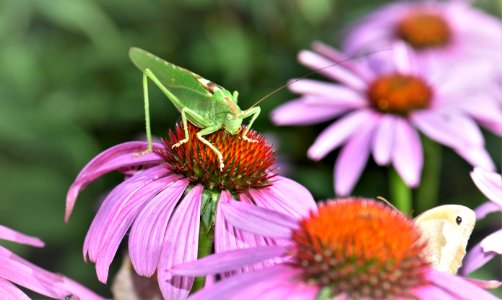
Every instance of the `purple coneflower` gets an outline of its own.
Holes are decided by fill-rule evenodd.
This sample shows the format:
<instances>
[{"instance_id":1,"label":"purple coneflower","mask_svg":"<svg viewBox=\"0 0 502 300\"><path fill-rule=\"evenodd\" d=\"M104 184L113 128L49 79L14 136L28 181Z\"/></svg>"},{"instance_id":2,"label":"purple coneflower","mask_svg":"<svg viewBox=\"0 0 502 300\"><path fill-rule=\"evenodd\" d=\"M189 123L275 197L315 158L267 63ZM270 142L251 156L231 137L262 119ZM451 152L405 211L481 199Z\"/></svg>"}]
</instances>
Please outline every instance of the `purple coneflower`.
<instances>
[{"instance_id":1,"label":"purple coneflower","mask_svg":"<svg viewBox=\"0 0 502 300\"><path fill-rule=\"evenodd\" d=\"M494 212L502 212L502 176L494 172L487 171L479 168L475 168L471 175L474 182L479 189L490 201L481 205L475 210L477 219L482 219L488 214ZM469 274L482 266L498 254L502 255L502 228L485 237L485 238L471 249L464 260L464 265L461 270L463 274Z\"/></svg>"},{"instance_id":2,"label":"purple coneflower","mask_svg":"<svg viewBox=\"0 0 502 300\"><path fill-rule=\"evenodd\" d=\"M195 262L177 266L168 271L180 275L201 275L217 273L278 256L285 258L286 262L256 271L246 273L224 280L193 295L190 299L300 299L474 299L497 299L494 296L477 286L459 277L432 269L423 257L425 245L420 238L420 234L414 223L399 212L379 202L367 199L354 198L326 202L320 205L318 210L313 210L308 217L297 219L259 208L249 209L246 214L254 216L254 222L237 223L242 211L238 203L227 203L224 208L240 228L265 235L284 238L288 243L284 246L257 247L253 249L236 250L207 257Z\"/></svg>"},{"instance_id":3,"label":"purple coneflower","mask_svg":"<svg viewBox=\"0 0 502 300\"><path fill-rule=\"evenodd\" d=\"M289 85L290 89L302 96L279 107L272 114L273 121L280 125L303 125L323 122L338 117L336 121L322 132L307 152L311 159L320 160L332 150L345 144L337 159L334 172L335 188L338 195L346 195L351 192L361 173L371 152L378 166L392 164L407 186L415 187L419 184L423 162L422 146L417 129L430 138L451 148L470 163L490 170L494 168L493 162L484 147L484 138L472 116L466 113L465 102L477 101L476 118L482 118L493 126L502 128L502 110L489 95L471 95L479 88L478 81L423 62L414 56L410 49L403 44L397 44L391 49L371 54L357 61L349 61L341 54L323 43L314 43L313 47L318 53L303 50L299 55L300 62L326 76L340 83L329 83L316 80L300 80ZM331 66L339 61L341 65Z\"/></svg>"},{"instance_id":4,"label":"purple coneflower","mask_svg":"<svg viewBox=\"0 0 502 300\"><path fill-rule=\"evenodd\" d=\"M469 1L455 1L406 1L384 5L350 27L347 33L343 48L347 53L352 54L370 49L380 49L385 48L397 41L402 41L417 51L419 56L433 60L447 68L455 68L460 72L468 73L474 65L484 69L484 73L475 72L468 76L481 77L486 81L490 81L491 75L502 76L501 63L502 41L502 22L497 18L470 6ZM457 65L469 68L464 71Z\"/></svg>"},{"instance_id":5,"label":"purple coneflower","mask_svg":"<svg viewBox=\"0 0 502 300\"><path fill-rule=\"evenodd\" d=\"M42 295L56 299L87 299L91 300L96 299L104 299L96 294L67 277L47 271L27 261L1 246L0 247L0 291L1 299L30 299L17 285L35 292ZM44 243L40 239L22 234L4 226L0 225L0 239L37 247L43 247Z\"/></svg>"},{"instance_id":6,"label":"purple coneflower","mask_svg":"<svg viewBox=\"0 0 502 300\"><path fill-rule=\"evenodd\" d=\"M244 140L238 135L233 135L220 131L206 137L222 153L225 166L220 172L218 157L195 137L199 129L189 123L190 140L173 150L174 144L185 137L183 126L179 123L174 132L169 132L169 138L153 145L154 152L140 156L136 155L147 147L145 142L129 142L112 147L95 157L80 173L68 192L67 200L66 221L71 214L77 195L83 187L103 174L113 171L120 171L129 176L106 197L93 221L85 239L83 253L96 263L97 274L100 281L106 282L110 264L123 237L130 228L128 247L132 265L140 276L151 277L156 273L163 296L167 299L184 299L192 288L193 278L183 277L168 277L164 270L175 264L196 260L199 246L199 235L214 236L214 250L218 252L261 245L275 245L276 241L241 231L227 222L225 214L220 207L222 202L238 200L246 206L264 207L298 217L305 215L315 204L313 197L303 186L291 180L277 175L270 169L275 159L272 148L261 135L251 130L247 137L258 141L253 143ZM211 240L204 247L211 249ZM249 269L259 268L260 263Z\"/></svg>"}]
</instances>

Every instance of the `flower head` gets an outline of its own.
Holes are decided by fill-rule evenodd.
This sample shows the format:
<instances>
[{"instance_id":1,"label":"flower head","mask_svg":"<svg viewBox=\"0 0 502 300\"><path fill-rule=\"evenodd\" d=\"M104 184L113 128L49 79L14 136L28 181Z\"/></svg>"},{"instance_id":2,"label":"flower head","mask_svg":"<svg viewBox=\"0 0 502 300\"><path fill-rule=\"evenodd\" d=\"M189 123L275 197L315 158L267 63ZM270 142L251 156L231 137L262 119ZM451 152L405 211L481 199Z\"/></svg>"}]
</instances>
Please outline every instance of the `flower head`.
<instances>
[{"instance_id":1,"label":"flower head","mask_svg":"<svg viewBox=\"0 0 502 300\"><path fill-rule=\"evenodd\" d=\"M479 189L490 201L481 205L475 210L477 219L482 219L488 214L494 212L502 212L502 179L501 175L494 172L487 171L480 168L475 168L471 175L474 182ZM499 228L498 230L485 237L482 241L473 247L466 256L464 265L461 271L464 274L468 274L476 270L485 264L497 255L502 255L502 228Z\"/></svg>"},{"instance_id":2,"label":"flower head","mask_svg":"<svg viewBox=\"0 0 502 300\"><path fill-rule=\"evenodd\" d=\"M218 159L212 150L195 137L199 129L191 124L188 125L189 141L178 147L171 146L185 137L183 126L179 124L162 143L154 143L152 154L136 155L147 147L145 142L130 142L115 146L98 155L82 170L68 192L66 219L70 215L78 194L83 187L100 176L111 171L120 171L127 175L126 179L109 193L93 221L84 242L84 256L96 263L97 274L100 281L106 282L110 265L121 241L130 228L128 244L131 261L135 271L142 276L150 277L157 273L158 282L164 297L168 299L184 299L192 287L193 277L173 277L162 271L173 265L197 259L200 235L214 236L214 250L218 252L261 245L276 245L275 240L243 232L227 222L227 216L221 209L221 204L237 200L246 206L260 206L298 217L306 214L315 204L311 195L302 185L273 173L274 152L262 136L250 129L248 136L259 142L251 143L241 138L239 134L233 135L221 130L205 137L222 152L225 168L220 171ZM262 262L253 266L242 268L239 272L262 267L272 262Z\"/></svg>"},{"instance_id":3,"label":"flower head","mask_svg":"<svg viewBox=\"0 0 502 300\"><path fill-rule=\"evenodd\" d=\"M187 264L175 266L170 272L180 275L200 275L210 273L216 273L250 263L276 256L287 257L287 262L227 279L194 295L191 299L237 299L243 295L249 298L258 297L262 299L318 299L322 294L326 298L359 299L444 299L477 298L495 299L490 294L469 282L453 275L434 270L424 258L425 245L422 241L420 233L412 221L397 211L379 202L368 199L351 198L332 201L322 204L317 211L312 211L309 216L294 220L293 218L257 208L253 208L256 224L243 223L240 227L251 231L276 237L280 235L289 242L282 247L276 246L260 247L218 254ZM223 209L237 213L237 203L230 203ZM280 226L285 230L277 230Z\"/></svg>"},{"instance_id":4,"label":"flower head","mask_svg":"<svg viewBox=\"0 0 502 300\"><path fill-rule=\"evenodd\" d=\"M75 299L104 299L76 282L62 275L49 272L27 261L1 246L0 247L0 295L2 295L2 299L30 299L27 295L16 286L14 284L18 285L42 295L56 299L62 299L71 296ZM44 243L40 239L22 234L4 226L0 225L0 239L37 247L43 247Z\"/></svg>"},{"instance_id":5,"label":"flower head","mask_svg":"<svg viewBox=\"0 0 502 300\"><path fill-rule=\"evenodd\" d=\"M398 41L402 41L415 50L420 57L433 60L447 68L451 68L453 63L458 64L483 66L484 73L478 75L488 81L495 76L502 77L502 71L500 67L502 46L499 42L502 38L501 23L499 19L473 7L466 1L446 0L448 1L412 1L388 4L383 6L352 25L347 31L343 49L348 53L352 54L370 49L381 49L386 48Z\"/></svg>"},{"instance_id":6,"label":"flower head","mask_svg":"<svg viewBox=\"0 0 502 300\"><path fill-rule=\"evenodd\" d=\"M303 80L291 83L289 88L302 96L277 108L272 114L273 121L280 125L301 125L317 123L336 118L335 122L323 131L307 152L311 159L320 160L331 151L343 145L335 165L335 191L340 195L350 194L360 175L371 152L378 165L393 165L406 184L412 187L419 186L423 163L423 154L419 131L430 138L451 148L473 165L493 169L494 165L484 147L484 139L476 121L502 135L502 107L496 104L490 94L479 94L480 82L426 62L415 56L409 48L400 42L391 49L372 54L357 61L347 61L343 55L326 45L317 42L312 46L316 52L302 51L299 55L299 60L309 67L338 82L329 83L316 80ZM324 68L335 63L341 61L340 65Z\"/></svg>"}]
</instances>

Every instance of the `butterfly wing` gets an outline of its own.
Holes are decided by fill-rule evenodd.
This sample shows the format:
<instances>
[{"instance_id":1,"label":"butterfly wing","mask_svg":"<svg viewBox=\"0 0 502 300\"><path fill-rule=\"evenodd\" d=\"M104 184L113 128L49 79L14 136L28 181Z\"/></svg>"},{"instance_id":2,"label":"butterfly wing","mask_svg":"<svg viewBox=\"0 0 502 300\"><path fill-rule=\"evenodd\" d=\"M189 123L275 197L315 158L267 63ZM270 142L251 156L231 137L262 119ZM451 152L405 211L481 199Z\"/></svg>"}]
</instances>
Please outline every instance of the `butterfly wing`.
<instances>
[{"instance_id":1,"label":"butterfly wing","mask_svg":"<svg viewBox=\"0 0 502 300\"><path fill-rule=\"evenodd\" d=\"M470 209L464 206L458 205L443 205L429 210L421 214L415 219L415 223L421 232L423 239L427 241L427 246L424 257L435 268L442 271L454 274L462 264L462 260L465 254L467 243L475 224L475 213Z\"/></svg>"}]
</instances>

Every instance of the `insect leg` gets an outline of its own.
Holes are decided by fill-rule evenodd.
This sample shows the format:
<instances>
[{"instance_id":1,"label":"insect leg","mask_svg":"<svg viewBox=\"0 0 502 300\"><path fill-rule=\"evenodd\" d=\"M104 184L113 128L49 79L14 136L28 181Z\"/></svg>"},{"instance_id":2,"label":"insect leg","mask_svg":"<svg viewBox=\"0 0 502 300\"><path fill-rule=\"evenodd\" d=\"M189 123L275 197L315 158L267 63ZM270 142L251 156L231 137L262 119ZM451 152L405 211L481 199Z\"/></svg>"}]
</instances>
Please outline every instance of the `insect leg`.
<instances>
[{"instance_id":1,"label":"insect leg","mask_svg":"<svg viewBox=\"0 0 502 300\"><path fill-rule=\"evenodd\" d=\"M197 138L203 143L209 147L218 157L220 165L219 164L220 170L221 171L223 171L224 166L223 159L221 152L209 141L202 136L210 134L217 131L222 127L218 125L213 125L215 126L208 127L201 130L197 133Z\"/></svg>"},{"instance_id":2,"label":"insect leg","mask_svg":"<svg viewBox=\"0 0 502 300\"><path fill-rule=\"evenodd\" d=\"M177 142L177 143L172 146L172 148L178 147L187 142L188 142L189 138L188 127L186 114L189 109L186 107L181 110L181 114L184 132L185 134L185 138Z\"/></svg>"},{"instance_id":3,"label":"insect leg","mask_svg":"<svg viewBox=\"0 0 502 300\"><path fill-rule=\"evenodd\" d=\"M246 136L252 125L259 115L261 111L260 107L253 107L243 111L241 115L242 119L246 118L252 115L251 121L249 123L243 133L242 136L243 139L249 142L257 142L257 140L251 139L250 139Z\"/></svg>"},{"instance_id":4,"label":"insect leg","mask_svg":"<svg viewBox=\"0 0 502 300\"><path fill-rule=\"evenodd\" d=\"M143 91L144 101L145 117L145 121L147 140L147 149L137 154L139 156L153 152L152 151L152 143L151 130L150 121L149 106L148 85L148 77L146 73L146 71L143 75Z\"/></svg>"}]
</instances>

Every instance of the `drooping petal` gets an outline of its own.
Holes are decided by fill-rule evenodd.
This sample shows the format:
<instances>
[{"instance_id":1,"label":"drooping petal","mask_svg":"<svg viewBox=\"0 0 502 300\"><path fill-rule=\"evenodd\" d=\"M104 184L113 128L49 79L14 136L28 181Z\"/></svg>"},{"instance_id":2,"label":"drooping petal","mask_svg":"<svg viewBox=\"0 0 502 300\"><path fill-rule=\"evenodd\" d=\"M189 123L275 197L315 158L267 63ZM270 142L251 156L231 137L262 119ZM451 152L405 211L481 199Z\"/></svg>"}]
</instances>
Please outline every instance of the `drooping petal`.
<instances>
[{"instance_id":1,"label":"drooping petal","mask_svg":"<svg viewBox=\"0 0 502 300\"><path fill-rule=\"evenodd\" d=\"M290 101L279 106L279 107L272 111L271 116L272 121L277 125L308 125L320 123L332 119L346 111L346 108L332 105L317 105L309 104L307 100L307 96Z\"/></svg>"},{"instance_id":2,"label":"drooping petal","mask_svg":"<svg viewBox=\"0 0 502 300\"><path fill-rule=\"evenodd\" d=\"M216 274L240 268L266 260L285 255L287 248L280 246L267 246L265 247L256 247L223 252L207 256L196 261L176 265L170 270L173 274L189 276L199 276L211 274Z\"/></svg>"},{"instance_id":3,"label":"drooping petal","mask_svg":"<svg viewBox=\"0 0 502 300\"><path fill-rule=\"evenodd\" d=\"M379 165L385 165L389 164L392 156L392 150L394 146L396 122L397 122L397 117L390 115L384 115L381 119L378 125L375 130L375 134L372 140L372 151L375 162Z\"/></svg>"},{"instance_id":4,"label":"drooping petal","mask_svg":"<svg viewBox=\"0 0 502 300\"><path fill-rule=\"evenodd\" d=\"M455 297L455 299L473 299L494 300L499 299L489 292L484 290L469 282L457 276L439 271L431 269L428 275L429 280L431 280L433 284L447 291Z\"/></svg>"},{"instance_id":5,"label":"drooping petal","mask_svg":"<svg viewBox=\"0 0 502 300\"><path fill-rule=\"evenodd\" d=\"M367 102L364 95L345 86L333 83L307 79L303 79L299 81L292 80L289 88L293 93L304 94L308 94L313 99L305 98L306 102L312 104L335 106L348 109L357 108L367 106Z\"/></svg>"},{"instance_id":6,"label":"drooping petal","mask_svg":"<svg viewBox=\"0 0 502 300\"><path fill-rule=\"evenodd\" d=\"M463 260L463 264L459 274L467 275L483 266L484 265L493 258L497 254L494 252L488 252L484 251L479 243L469 250L469 251Z\"/></svg>"},{"instance_id":7,"label":"drooping petal","mask_svg":"<svg viewBox=\"0 0 502 300\"><path fill-rule=\"evenodd\" d=\"M482 248L485 252L494 252L498 254L502 254L502 229L499 230L489 235L482 240L480 244Z\"/></svg>"},{"instance_id":8,"label":"drooping petal","mask_svg":"<svg viewBox=\"0 0 502 300\"><path fill-rule=\"evenodd\" d=\"M5 298L3 299L30 300L30 298L17 287L13 284L1 278L0 279L0 295Z\"/></svg>"},{"instance_id":9,"label":"drooping petal","mask_svg":"<svg viewBox=\"0 0 502 300\"><path fill-rule=\"evenodd\" d=\"M222 212L225 216L225 220L237 228L268 237L275 238L289 238L291 235L291 230L298 226L298 220L292 216L286 215L276 211L267 209L252 205L235 201L231 201L227 203L220 203Z\"/></svg>"},{"instance_id":10,"label":"drooping petal","mask_svg":"<svg viewBox=\"0 0 502 300\"><path fill-rule=\"evenodd\" d=\"M74 299L79 300L77 299L86 300L102 300L106 299L96 294L72 279L63 276L63 282L61 286L71 292L70 294L66 295L65 299L67 298ZM72 296L74 298L72 298L68 296Z\"/></svg>"},{"instance_id":11,"label":"drooping petal","mask_svg":"<svg viewBox=\"0 0 502 300\"><path fill-rule=\"evenodd\" d=\"M495 165L490 155L487 151L484 146L467 146L469 147L454 148L454 151L458 154L474 167L479 167L490 171L495 170Z\"/></svg>"},{"instance_id":12,"label":"drooping petal","mask_svg":"<svg viewBox=\"0 0 502 300\"><path fill-rule=\"evenodd\" d=\"M280 176L275 176L272 185L261 189L250 189L247 191L256 205L262 207L277 211L295 218L300 218L308 215L310 211L317 211L316 203L311 193L302 185L288 178ZM245 194L240 194L241 202L244 195Z\"/></svg>"},{"instance_id":13,"label":"drooping petal","mask_svg":"<svg viewBox=\"0 0 502 300\"><path fill-rule=\"evenodd\" d=\"M190 300L217 299L242 299L241 291L243 286L259 285L265 283L270 278L271 278L292 272L296 273L293 268L286 266L279 265L269 268L241 274L219 282L212 286L196 293L190 297Z\"/></svg>"},{"instance_id":14,"label":"drooping petal","mask_svg":"<svg viewBox=\"0 0 502 300\"><path fill-rule=\"evenodd\" d=\"M486 197L497 204L502 210L502 176L494 172L487 171L480 168L475 168L471 173L471 177L475 184Z\"/></svg>"},{"instance_id":15,"label":"drooping petal","mask_svg":"<svg viewBox=\"0 0 502 300\"><path fill-rule=\"evenodd\" d=\"M318 72L332 79L339 81L348 86L356 90L362 91L366 88L366 83L359 77L355 74L344 68L338 65L333 65L336 63L326 58L311 51L303 50L298 55L298 60L303 64L309 67L314 70L319 70Z\"/></svg>"},{"instance_id":16,"label":"drooping petal","mask_svg":"<svg viewBox=\"0 0 502 300\"><path fill-rule=\"evenodd\" d=\"M350 113L335 122L324 130L316 139L313 145L308 149L308 157L314 160L319 160L346 141L351 136L369 119L371 119L372 112L366 109L362 109Z\"/></svg>"},{"instance_id":17,"label":"drooping petal","mask_svg":"<svg viewBox=\"0 0 502 300\"><path fill-rule=\"evenodd\" d=\"M163 159L155 153L153 153L142 155L136 155L147 148L147 143L143 142L127 142L108 149L101 153L89 162L81 171L67 193L66 204L65 221L68 221L74 206L77 197L80 191L88 184L106 173L124 168L157 163L161 163ZM160 144L154 142L153 149L161 149L164 147Z\"/></svg>"},{"instance_id":18,"label":"drooping petal","mask_svg":"<svg viewBox=\"0 0 502 300\"><path fill-rule=\"evenodd\" d=\"M176 300L186 298L193 284L194 278L192 277L177 276L168 271L174 265L192 261L197 259L200 218L200 208L202 201L202 195L203 187L200 185L195 185L181 201L177 207L170 221L165 235L158 267L158 282L164 298Z\"/></svg>"},{"instance_id":19,"label":"drooping petal","mask_svg":"<svg viewBox=\"0 0 502 300\"><path fill-rule=\"evenodd\" d=\"M335 191L337 195L342 196L348 195L352 190L361 174L368 159L370 152L371 141L373 136L373 132L378 120L378 117L368 118L368 119L351 138L343 148L336 161L334 171Z\"/></svg>"},{"instance_id":20,"label":"drooping petal","mask_svg":"<svg viewBox=\"0 0 502 300\"><path fill-rule=\"evenodd\" d=\"M501 211L502 211L502 207L499 205L493 202L485 202L479 206L474 210L476 214L476 219L478 219L478 220L483 218L487 215L494 212Z\"/></svg>"},{"instance_id":21,"label":"drooping petal","mask_svg":"<svg viewBox=\"0 0 502 300\"><path fill-rule=\"evenodd\" d=\"M407 185L411 187L415 187L419 185L423 162L423 151L419 136L415 129L410 126L408 122L402 119L397 119L395 131L395 140L393 152L393 164L396 170Z\"/></svg>"},{"instance_id":22,"label":"drooping petal","mask_svg":"<svg viewBox=\"0 0 502 300\"><path fill-rule=\"evenodd\" d=\"M149 277L153 275L157 269L166 232L171 216L182 195L189 183L187 180L179 179L170 185L166 184L161 192L155 193L147 204L143 206L135 220L130 232L129 239L129 255L133 266L136 272L142 276Z\"/></svg>"},{"instance_id":23,"label":"drooping petal","mask_svg":"<svg viewBox=\"0 0 502 300\"><path fill-rule=\"evenodd\" d=\"M441 288L434 285L424 285L419 287L412 290L411 294L415 295L418 299L425 300L431 299L452 300L458 300L456 297Z\"/></svg>"},{"instance_id":24,"label":"drooping petal","mask_svg":"<svg viewBox=\"0 0 502 300\"><path fill-rule=\"evenodd\" d=\"M0 225L0 239L6 240L22 244L28 245L36 247L44 247L44 242L38 238L37 237L29 236L9 228L2 225Z\"/></svg>"}]
</instances>

